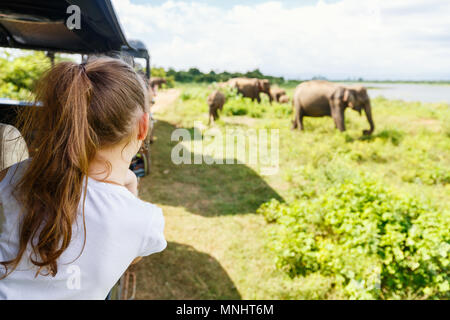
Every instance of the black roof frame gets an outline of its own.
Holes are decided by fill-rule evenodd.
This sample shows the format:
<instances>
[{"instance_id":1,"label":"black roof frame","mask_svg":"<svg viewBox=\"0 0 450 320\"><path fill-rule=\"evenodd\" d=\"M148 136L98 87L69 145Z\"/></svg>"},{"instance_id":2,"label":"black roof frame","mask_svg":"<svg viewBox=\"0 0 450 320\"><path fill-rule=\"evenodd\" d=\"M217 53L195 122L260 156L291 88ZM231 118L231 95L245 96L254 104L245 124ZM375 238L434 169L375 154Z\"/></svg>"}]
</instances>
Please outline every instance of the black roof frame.
<instances>
[{"instance_id":1,"label":"black roof frame","mask_svg":"<svg viewBox=\"0 0 450 320\"><path fill-rule=\"evenodd\" d=\"M147 77L150 77L150 57L145 46L141 41L131 40L129 44L123 32L110 0L0 0L0 47L47 51L87 55L94 54L127 54L133 57L146 59ZM19 26L22 21L36 21L59 23L59 33L55 38L51 35L46 46L33 43L21 43L16 40L13 34L2 24L5 20L13 22L17 21ZM31 103L1 99L0 104L0 120L4 123L14 124L19 108L31 106ZM66 8L71 5L78 5L81 10L81 28L70 30L64 26L69 15ZM61 37L61 32L75 40L75 46L70 43L66 47L59 42L57 36ZM51 34L53 30L51 25L47 30ZM37 43L40 39L36 37Z\"/></svg>"},{"instance_id":2,"label":"black roof frame","mask_svg":"<svg viewBox=\"0 0 450 320\"><path fill-rule=\"evenodd\" d=\"M127 41L110 0L42 0L38 1L34 0L0 0L0 46L14 48L86 54L99 53L104 53L114 51L119 51L124 47L131 48ZM78 41L72 45L62 46L56 41L45 46L34 43L21 43L15 40L15 35L10 32L2 23L2 18L14 17L23 16L22 20L26 21L28 17L35 17L44 21L52 22L65 21L70 15L66 11L70 5L76 5L80 7L81 11L81 29L68 30L63 31Z\"/></svg>"}]
</instances>

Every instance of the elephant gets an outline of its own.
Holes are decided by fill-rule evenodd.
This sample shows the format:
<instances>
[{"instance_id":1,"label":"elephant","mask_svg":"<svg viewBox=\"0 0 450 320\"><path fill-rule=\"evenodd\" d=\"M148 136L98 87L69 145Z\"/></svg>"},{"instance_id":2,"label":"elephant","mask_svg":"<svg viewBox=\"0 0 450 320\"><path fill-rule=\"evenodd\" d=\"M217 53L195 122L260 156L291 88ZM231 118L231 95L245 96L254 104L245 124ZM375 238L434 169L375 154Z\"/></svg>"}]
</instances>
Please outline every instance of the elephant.
<instances>
[{"instance_id":1,"label":"elephant","mask_svg":"<svg viewBox=\"0 0 450 320\"><path fill-rule=\"evenodd\" d=\"M279 103L285 104L289 103L290 99L287 95L284 95L279 98Z\"/></svg>"},{"instance_id":2,"label":"elephant","mask_svg":"<svg viewBox=\"0 0 450 320\"><path fill-rule=\"evenodd\" d=\"M153 90L156 91L155 88L159 89L161 88L163 84L167 84L167 80L165 78L157 77L152 77L150 81L150 85Z\"/></svg>"},{"instance_id":3,"label":"elephant","mask_svg":"<svg viewBox=\"0 0 450 320\"><path fill-rule=\"evenodd\" d=\"M371 103L365 87L361 86L346 86L322 80L313 80L304 82L297 86L294 94L293 103L295 116L292 129L304 130L303 121L303 117L307 116L312 117L316 117L331 116L334 120L337 129L341 131L345 131L344 111L348 106L361 114L361 110L364 110L371 129L362 131L364 135L371 135L375 128L374 122L372 116Z\"/></svg>"},{"instance_id":4,"label":"elephant","mask_svg":"<svg viewBox=\"0 0 450 320\"><path fill-rule=\"evenodd\" d=\"M270 90L270 94L273 100L277 102L280 102L280 98L285 95L286 95L286 91L284 89L278 88L271 88Z\"/></svg>"},{"instance_id":5,"label":"elephant","mask_svg":"<svg viewBox=\"0 0 450 320\"><path fill-rule=\"evenodd\" d=\"M233 88L236 88L238 92L244 96L252 99L252 101L257 100L258 104L261 102L260 93L264 93L268 95L271 104L272 102L272 98L270 92L270 84L269 80L265 79L247 78L233 78L228 81L228 85Z\"/></svg>"},{"instance_id":6,"label":"elephant","mask_svg":"<svg viewBox=\"0 0 450 320\"><path fill-rule=\"evenodd\" d=\"M258 79L259 86L260 92L267 94L269 98L270 103L272 103L273 100L270 94L270 87L271 89L270 81L267 79ZM260 102L259 100L258 102Z\"/></svg>"},{"instance_id":7,"label":"elephant","mask_svg":"<svg viewBox=\"0 0 450 320\"><path fill-rule=\"evenodd\" d=\"M207 101L209 108L209 115L208 124L212 123L211 122L211 117L214 123L219 117L218 112L218 110L222 110L224 105L226 101L225 95L221 92L219 90L215 90L208 96Z\"/></svg>"}]
</instances>

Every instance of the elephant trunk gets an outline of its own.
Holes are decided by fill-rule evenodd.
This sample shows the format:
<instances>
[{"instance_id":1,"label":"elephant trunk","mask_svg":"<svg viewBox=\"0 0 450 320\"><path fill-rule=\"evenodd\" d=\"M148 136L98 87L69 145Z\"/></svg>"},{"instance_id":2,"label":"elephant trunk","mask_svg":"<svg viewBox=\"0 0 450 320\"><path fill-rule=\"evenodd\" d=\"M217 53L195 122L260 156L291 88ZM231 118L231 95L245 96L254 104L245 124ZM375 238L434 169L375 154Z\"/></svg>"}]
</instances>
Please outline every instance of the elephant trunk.
<instances>
[{"instance_id":1,"label":"elephant trunk","mask_svg":"<svg viewBox=\"0 0 450 320\"><path fill-rule=\"evenodd\" d=\"M371 104L369 100L365 105L364 110L368 121L370 126L370 130L364 130L364 134L369 135L371 135L373 132L375 128L374 122L373 121L371 109Z\"/></svg>"}]
</instances>

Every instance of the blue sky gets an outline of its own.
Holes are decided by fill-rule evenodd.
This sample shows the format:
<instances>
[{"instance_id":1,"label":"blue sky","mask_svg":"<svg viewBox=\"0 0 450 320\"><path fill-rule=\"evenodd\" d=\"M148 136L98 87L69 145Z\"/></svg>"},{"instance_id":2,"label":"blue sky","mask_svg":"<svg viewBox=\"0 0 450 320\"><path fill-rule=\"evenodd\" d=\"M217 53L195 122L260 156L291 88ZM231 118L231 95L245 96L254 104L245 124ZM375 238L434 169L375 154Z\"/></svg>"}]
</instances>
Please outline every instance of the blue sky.
<instances>
[{"instance_id":1,"label":"blue sky","mask_svg":"<svg viewBox=\"0 0 450 320\"><path fill-rule=\"evenodd\" d=\"M360 78L371 79L450 80L450 0L312 0L297 1L243 0L216 1L200 0L112 0L127 37L141 39L149 47L154 65L179 69L197 67L204 71L245 71L257 68L268 74L305 79L315 76L324 76L331 79Z\"/></svg>"}]
</instances>

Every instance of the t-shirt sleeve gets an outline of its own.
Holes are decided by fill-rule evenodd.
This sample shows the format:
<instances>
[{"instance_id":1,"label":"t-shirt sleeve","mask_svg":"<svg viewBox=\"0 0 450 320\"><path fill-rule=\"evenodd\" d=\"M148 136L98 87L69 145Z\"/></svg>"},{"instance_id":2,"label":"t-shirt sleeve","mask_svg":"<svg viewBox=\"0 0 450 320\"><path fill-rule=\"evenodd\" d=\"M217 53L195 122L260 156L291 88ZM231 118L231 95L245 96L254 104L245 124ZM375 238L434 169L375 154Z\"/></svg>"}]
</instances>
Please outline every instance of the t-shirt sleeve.
<instances>
[{"instance_id":1,"label":"t-shirt sleeve","mask_svg":"<svg viewBox=\"0 0 450 320\"><path fill-rule=\"evenodd\" d=\"M159 252L163 251L166 247L167 243L164 236L164 229L165 223L163 215L162 209L154 205L150 205L151 207L150 212L146 214L150 215L149 216L145 233L143 237L143 241L138 256L147 256Z\"/></svg>"}]
</instances>

